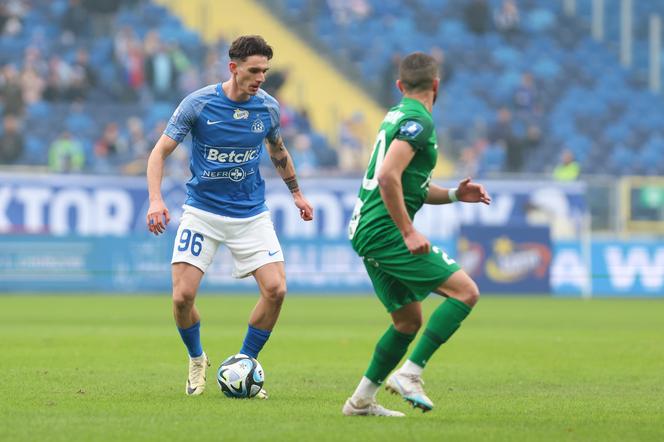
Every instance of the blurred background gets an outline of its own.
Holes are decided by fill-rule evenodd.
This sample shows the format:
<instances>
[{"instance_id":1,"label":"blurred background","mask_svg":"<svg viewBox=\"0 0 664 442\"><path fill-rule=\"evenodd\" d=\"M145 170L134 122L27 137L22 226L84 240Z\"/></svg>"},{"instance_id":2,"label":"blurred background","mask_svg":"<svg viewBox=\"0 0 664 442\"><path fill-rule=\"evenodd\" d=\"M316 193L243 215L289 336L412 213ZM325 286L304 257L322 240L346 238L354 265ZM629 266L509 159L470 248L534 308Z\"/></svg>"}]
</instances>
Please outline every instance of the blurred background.
<instances>
[{"instance_id":1,"label":"blurred background","mask_svg":"<svg viewBox=\"0 0 664 442\"><path fill-rule=\"evenodd\" d=\"M422 231L459 260L486 293L550 293L561 296L664 296L664 98L661 85L664 2L621 0L245 0L239 2L204 0L1 0L0 9L0 292L51 291L169 292L170 253L188 173L189 139L170 157L163 192L174 218L166 237L150 237L144 227L147 193L144 177L147 157L179 101L194 89L228 79L228 43L241 34L262 34L276 51L265 89L281 102L281 128L305 192L316 208L316 223L302 224L286 189L265 155L262 172L268 181L268 203L285 250L290 288L297 291L371 292L361 263L348 244L345 231L378 126L388 108L400 100L395 83L400 59L413 50L428 52L439 60L442 91L433 112L441 151L433 179L447 187L466 175L484 183L495 199L493 206L455 205L424 208L415 222ZM205 280L204 290L215 292L254 290L253 281L233 281L229 253L222 249Z\"/></svg>"}]
</instances>

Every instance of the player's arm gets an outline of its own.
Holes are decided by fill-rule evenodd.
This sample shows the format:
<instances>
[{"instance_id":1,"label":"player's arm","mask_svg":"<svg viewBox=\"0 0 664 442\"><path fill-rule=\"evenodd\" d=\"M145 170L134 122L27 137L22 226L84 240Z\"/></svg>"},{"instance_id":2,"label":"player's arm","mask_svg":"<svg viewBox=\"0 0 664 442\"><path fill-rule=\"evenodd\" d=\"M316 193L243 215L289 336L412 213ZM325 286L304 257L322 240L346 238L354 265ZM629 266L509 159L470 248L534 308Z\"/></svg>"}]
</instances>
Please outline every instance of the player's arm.
<instances>
[{"instance_id":1,"label":"player's arm","mask_svg":"<svg viewBox=\"0 0 664 442\"><path fill-rule=\"evenodd\" d=\"M416 254L426 254L430 252L430 242L414 228L413 223L407 211L404 199L401 176L415 154L415 151L407 141L396 139L390 145L377 176L380 193L388 212L401 233L405 243L411 253Z\"/></svg>"},{"instance_id":2,"label":"player's arm","mask_svg":"<svg viewBox=\"0 0 664 442\"><path fill-rule=\"evenodd\" d=\"M267 145L271 159L277 171L284 181L293 196L294 202L300 211L300 215L303 220L308 221L313 220L313 209L309 202L304 197L299 187L293 162L285 146L281 135L276 135L275 139L266 138Z\"/></svg>"},{"instance_id":3,"label":"player's arm","mask_svg":"<svg viewBox=\"0 0 664 442\"><path fill-rule=\"evenodd\" d=\"M461 180L457 188L450 189L441 187L430 183L427 197L424 203L436 205L452 203L458 201L474 203L480 202L489 205L492 199L481 184L471 182L471 177Z\"/></svg>"},{"instance_id":4,"label":"player's arm","mask_svg":"<svg viewBox=\"0 0 664 442\"><path fill-rule=\"evenodd\" d=\"M147 167L147 175L149 198L150 204L146 218L146 222L149 230L156 235L163 233L170 219L169 213L161 194L161 184L163 176L165 160L175 149L191 130L198 116L197 108L199 108L195 94L190 94L178 106L169 120L164 132L155 145L149 157Z\"/></svg>"},{"instance_id":5,"label":"player's arm","mask_svg":"<svg viewBox=\"0 0 664 442\"><path fill-rule=\"evenodd\" d=\"M149 208L147 213L146 222L149 230L156 235L163 233L170 219L169 213L161 194L161 184L163 176L164 166L166 158L174 151L179 143L166 135L162 135L157 142L150 154L147 165L147 178L149 197Z\"/></svg>"}]
</instances>

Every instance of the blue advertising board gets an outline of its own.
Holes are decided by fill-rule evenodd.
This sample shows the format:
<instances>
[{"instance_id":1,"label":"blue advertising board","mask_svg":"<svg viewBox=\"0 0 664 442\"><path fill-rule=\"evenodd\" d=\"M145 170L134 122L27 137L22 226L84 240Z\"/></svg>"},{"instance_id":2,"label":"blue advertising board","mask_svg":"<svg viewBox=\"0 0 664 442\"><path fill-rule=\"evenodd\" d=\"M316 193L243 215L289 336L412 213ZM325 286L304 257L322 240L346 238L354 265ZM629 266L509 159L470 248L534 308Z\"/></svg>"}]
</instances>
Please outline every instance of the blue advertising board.
<instances>
[{"instance_id":1,"label":"blue advertising board","mask_svg":"<svg viewBox=\"0 0 664 442\"><path fill-rule=\"evenodd\" d=\"M626 243L614 241L593 244L592 257L593 292L616 296L634 295L649 296L664 296L664 245L655 243L651 241L633 241Z\"/></svg>"},{"instance_id":2,"label":"blue advertising board","mask_svg":"<svg viewBox=\"0 0 664 442\"><path fill-rule=\"evenodd\" d=\"M513 293L539 294L550 293L550 267L552 255L549 227L461 227L457 245L459 263L476 282L483 292L494 293Z\"/></svg>"},{"instance_id":3,"label":"blue advertising board","mask_svg":"<svg viewBox=\"0 0 664 442\"><path fill-rule=\"evenodd\" d=\"M155 238L144 229L148 202L145 180L141 178L12 174L0 172L0 291L25 290L103 290L111 291L170 290L169 264L174 235L185 196L184 183L165 180L161 189L173 219L166 236ZM575 236L587 211L584 186L580 183L522 182L488 182L483 183L493 196L493 205L459 204L423 207L415 219L416 227L452 257L456 257L473 276L478 259L477 242L481 243L484 262L483 273L478 281L483 292L551 292L555 294L577 296L584 293L613 296L664 296L664 243L660 241L595 241L584 246L577 240L561 241L552 233L553 243L546 243L540 225L552 219L543 219L538 208L566 222L555 227ZM356 199L358 179L302 179L302 187L315 209L315 221L307 224L301 220L290 195L280 179L270 179L267 184L267 203L285 252L290 289L306 291L370 291L371 287L362 264L350 247L346 238L346 226ZM230 256L223 246L204 280L203 288L212 291L255 289L252 280L235 280L230 275ZM459 257L456 248L459 234L468 240L459 244L465 256ZM548 246L550 265L545 267ZM507 236L496 243L502 231Z\"/></svg>"},{"instance_id":4,"label":"blue advertising board","mask_svg":"<svg viewBox=\"0 0 664 442\"><path fill-rule=\"evenodd\" d=\"M145 179L131 177L18 174L0 173L0 234L48 234L58 236L124 236L143 233L145 229L145 216L148 206L148 197ZM578 183L529 182L527 186L522 182L487 181L483 183L491 193L493 201L491 206L476 204L459 204L436 206L425 205L417 215L415 224L421 232L431 238L447 239L457 234L460 226L516 226L536 224L549 221L541 218L541 213L552 214L563 231L572 235L578 232L587 209L584 184ZM313 223L303 223L283 182L279 179L269 179L266 185L266 198L280 239L345 239L347 224L356 200L361 179L311 179L301 179L301 187L314 207L316 218ZM169 228L175 232L185 197L184 183L164 179L162 193L174 221ZM453 181L441 185L456 185Z\"/></svg>"},{"instance_id":5,"label":"blue advertising board","mask_svg":"<svg viewBox=\"0 0 664 442\"><path fill-rule=\"evenodd\" d=\"M67 292L100 291L129 293L143 291L170 292L170 259L174 235L170 233L157 238L146 234L121 237L57 237L46 235L0 235L0 292L30 291ZM664 242L620 241L598 241L585 248L578 241L554 242L549 280L552 293L558 296L579 296L586 293L596 296L646 297L664 297ZM345 240L297 240L287 239L282 241L290 290L310 293L335 292L371 292L371 286L361 261ZM480 250L474 243L480 236L469 232L467 242L461 240L458 252L451 241L432 241L455 258L477 281L483 293L505 292L505 280L524 285L522 270L531 268L526 277L537 282L522 289L527 293L546 292L545 281L536 278L538 266L546 257L535 249L522 248L522 241L502 240L503 244L490 244L492 236L487 234L485 247ZM252 278L238 280L231 277L231 256L222 246L203 280L202 290L214 292L256 291ZM484 279L478 278L477 269L481 261L487 269ZM497 254L491 265L485 266L493 251ZM519 293L515 286L511 286L507 293ZM511 248L517 255L504 253ZM519 250L526 253L518 259Z\"/></svg>"},{"instance_id":6,"label":"blue advertising board","mask_svg":"<svg viewBox=\"0 0 664 442\"><path fill-rule=\"evenodd\" d=\"M169 233L161 237L144 235L119 238L67 237L56 238L24 235L11 237L3 241L4 250L0 262L0 283L3 289L10 291L34 290L63 291L79 291L92 290L126 292L143 291L170 291L170 259L175 235ZM361 261L347 244L336 241L324 241L318 244L307 242L282 244L287 263L289 286L295 290L304 284L311 290L319 289L344 291L351 287L357 289L370 287ZM229 251L221 247L202 282L202 290L231 291L256 290L252 277L240 280L231 277L232 259Z\"/></svg>"},{"instance_id":7,"label":"blue advertising board","mask_svg":"<svg viewBox=\"0 0 664 442\"><path fill-rule=\"evenodd\" d=\"M562 295L575 295L591 291L593 296L648 297L664 297L664 242L658 241L628 240L624 241L608 240L594 240L586 250L577 242L561 242L557 244L552 274L552 285L555 293Z\"/></svg>"},{"instance_id":8,"label":"blue advertising board","mask_svg":"<svg viewBox=\"0 0 664 442\"><path fill-rule=\"evenodd\" d=\"M159 237L146 234L118 238L106 237L58 237L35 235L19 235L3 237L0 258L0 292L27 291L71 292L90 291L119 292L158 291L171 291L170 260L175 234L168 233ZM371 284L361 260L350 246L347 240L322 240L316 241L288 240L282 241L289 291L305 291L311 294L326 292L372 292ZM202 282L201 291L220 292L257 291L253 278L236 279L231 276L233 264L230 252L222 246L218 251ZM451 243L444 241L436 241L439 247L450 250Z\"/></svg>"}]
</instances>

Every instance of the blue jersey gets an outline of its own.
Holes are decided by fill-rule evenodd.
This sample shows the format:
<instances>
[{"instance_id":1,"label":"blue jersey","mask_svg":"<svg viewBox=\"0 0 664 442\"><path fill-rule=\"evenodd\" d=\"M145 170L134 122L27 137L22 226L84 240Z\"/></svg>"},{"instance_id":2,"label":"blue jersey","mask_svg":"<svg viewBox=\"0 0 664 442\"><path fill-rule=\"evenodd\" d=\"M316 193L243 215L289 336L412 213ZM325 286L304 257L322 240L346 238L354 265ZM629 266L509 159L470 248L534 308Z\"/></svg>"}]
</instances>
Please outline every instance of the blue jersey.
<instances>
[{"instance_id":1,"label":"blue jersey","mask_svg":"<svg viewBox=\"0 0 664 442\"><path fill-rule=\"evenodd\" d=\"M245 102L235 102L226 96L220 84L208 86L193 92L182 101L171 117L164 134L180 143L190 131L192 135L192 148L190 166L192 177L187 183L187 205L224 216L239 218L251 217L267 210L264 195L265 184L259 172L259 162L265 139L276 141L279 136L279 105L275 99L262 90Z\"/></svg>"}]
</instances>

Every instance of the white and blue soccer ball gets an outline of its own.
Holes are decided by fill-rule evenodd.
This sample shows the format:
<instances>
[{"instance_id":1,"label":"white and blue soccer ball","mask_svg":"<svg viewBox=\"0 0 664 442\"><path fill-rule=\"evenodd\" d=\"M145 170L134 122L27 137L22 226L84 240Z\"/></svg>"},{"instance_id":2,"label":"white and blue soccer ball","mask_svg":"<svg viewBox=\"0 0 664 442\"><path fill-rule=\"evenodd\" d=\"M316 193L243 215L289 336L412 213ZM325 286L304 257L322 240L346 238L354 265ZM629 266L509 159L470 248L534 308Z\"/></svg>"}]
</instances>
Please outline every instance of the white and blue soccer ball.
<instances>
[{"instance_id":1,"label":"white and blue soccer ball","mask_svg":"<svg viewBox=\"0 0 664 442\"><path fill-rule=\"evenodd\" d=\"M238 398L250 398L256 396L261 389L264 383L264 375L263 368L257 360L245 354L235 354L224 360L217 371L217 382L221 390L227 397Z\"/></svg>"}]
</instances>

